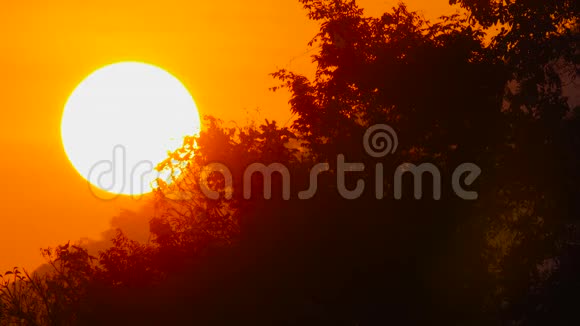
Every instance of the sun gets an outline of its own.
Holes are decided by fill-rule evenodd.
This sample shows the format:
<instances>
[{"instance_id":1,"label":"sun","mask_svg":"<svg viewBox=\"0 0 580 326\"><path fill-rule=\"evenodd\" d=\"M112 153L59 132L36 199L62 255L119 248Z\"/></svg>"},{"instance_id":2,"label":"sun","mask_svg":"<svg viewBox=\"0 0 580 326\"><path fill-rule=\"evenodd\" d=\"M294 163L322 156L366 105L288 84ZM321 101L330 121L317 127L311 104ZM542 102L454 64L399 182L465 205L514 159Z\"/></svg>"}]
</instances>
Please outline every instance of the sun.
<instances>
[{"instance_id":1,"label":"sun","mask_svg":"<svg viewBox=\"0 0 580 326\"><path fill-rule=\"evenodd\" d=\"M159 176L154 167L167 158L167 153L180 147L185 136L197 134L200 129L199 114L194 100L184 85L175 77L166 71L153 65L139 62L120 62L103 67L92 73L77 86L69 97L64 109L61 124L61 136L65 152L77 172L87 180L92 188L96 187L107 194L140 195L153 191L152 184Z\"/></svg>"}]
</instances>

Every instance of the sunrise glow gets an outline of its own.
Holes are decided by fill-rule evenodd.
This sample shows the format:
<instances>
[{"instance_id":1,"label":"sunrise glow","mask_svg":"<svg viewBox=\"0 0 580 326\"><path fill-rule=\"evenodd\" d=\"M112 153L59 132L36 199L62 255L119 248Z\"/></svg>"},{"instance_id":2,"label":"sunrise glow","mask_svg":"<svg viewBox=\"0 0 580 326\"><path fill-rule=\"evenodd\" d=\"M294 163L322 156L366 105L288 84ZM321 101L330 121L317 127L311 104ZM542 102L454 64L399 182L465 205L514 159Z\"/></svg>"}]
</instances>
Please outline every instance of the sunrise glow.
<instances>
[{"instance_id":1,"label":"sunrise glow","mask_svg":"<svg viewBox=\"0 0 580 326\"><path fill-rule=\"evenodd\" d=\"M106 66L94 72L79 84L68 100L63 115L61 127L62 140L67 156L80 175L91 182L93 186L114 194L136 195L152 191L151 184L157 177L156 173L150 173L152 168L167 158L168 151L177 149L182 143L184 136L196 134L200 129L199 115L194 100L188 91L179 80L161 68L149 64L133 62L123 62Z\"/></svg>"}]
</instances>

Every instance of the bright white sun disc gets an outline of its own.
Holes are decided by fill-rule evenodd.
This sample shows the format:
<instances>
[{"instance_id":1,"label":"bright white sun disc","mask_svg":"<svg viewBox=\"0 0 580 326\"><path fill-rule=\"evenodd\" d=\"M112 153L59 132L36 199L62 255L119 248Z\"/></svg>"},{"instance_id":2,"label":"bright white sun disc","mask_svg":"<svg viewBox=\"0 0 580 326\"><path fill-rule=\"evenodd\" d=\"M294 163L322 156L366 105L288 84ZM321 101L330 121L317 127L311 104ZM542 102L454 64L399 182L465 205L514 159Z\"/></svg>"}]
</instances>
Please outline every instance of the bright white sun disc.
<instances>
[{"instance_id":1,"label":"bright white sun disc","mask_svg":"<svg viewBox=\"0 0 580 326\"><path fill-rule=\"evenodd\" d=\"M136 62L122 62L103 67L90 75L79 84L68 99L64 111L61 124L61 133L64 149L73 166L91 185L112 194L136 195L151 192L152 184L159 175L152 168L167 158L167 153L181 147L184 136L198 134L200 127L199 114L194 100L184 85L175 77L161 68L148 64Z\"/></svg>"}]
</instances>

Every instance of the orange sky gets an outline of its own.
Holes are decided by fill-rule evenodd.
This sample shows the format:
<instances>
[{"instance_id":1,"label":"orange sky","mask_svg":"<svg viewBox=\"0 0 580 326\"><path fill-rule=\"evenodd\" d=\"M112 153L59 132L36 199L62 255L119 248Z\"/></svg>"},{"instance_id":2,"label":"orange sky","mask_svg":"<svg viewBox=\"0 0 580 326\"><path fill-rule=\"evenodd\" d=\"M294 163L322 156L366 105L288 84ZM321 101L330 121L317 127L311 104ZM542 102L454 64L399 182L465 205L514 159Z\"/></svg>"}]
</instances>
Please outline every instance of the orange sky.
<instances>
[{"instance_id":1,"label":"orange sky","mask_svg":"<svg viewBox=\"0 0 580 326\"><path fill-rule=\"evenodd\" d=\"M282 67L305 73L312 70L308 42L318 29L316 23L309 21L297 0L196 1L186 0L145 1L92 1L64 0L42 1L5 1L0 10L0 102L1 111L0 146L2 152L0 169L3 173L0 184L0 272L15 266L23 266L31 270L43 262L38 249L85 237L97 238L122 207L135 208L138 204L126 199L103 201L94 197L88 189L87 182L77 175L65 156L60 139L60 119L67 97L82 79L99 67L123 60L145 61L166 69L180 79L194 96L201 114L210 114L226 120L275 119L284 124L290 116L287 105L288 93L267 91L275 83L268 74ZM456 10L447 5L447 0L412 0L407 2L412 9L423 10L427 17L435 17ZM395 5L398 1L358 1L371 15L377 15Z\"/></svg>"}]
</instances>

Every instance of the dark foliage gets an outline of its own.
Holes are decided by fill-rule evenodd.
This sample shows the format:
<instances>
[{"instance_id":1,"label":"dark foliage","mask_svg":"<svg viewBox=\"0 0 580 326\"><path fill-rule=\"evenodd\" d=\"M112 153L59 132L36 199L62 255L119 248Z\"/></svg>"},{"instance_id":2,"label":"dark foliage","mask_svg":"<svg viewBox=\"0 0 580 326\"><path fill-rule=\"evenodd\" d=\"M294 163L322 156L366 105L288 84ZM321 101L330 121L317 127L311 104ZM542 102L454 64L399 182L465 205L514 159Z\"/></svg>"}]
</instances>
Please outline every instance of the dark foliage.
<instances>
[{"instance_id":1,"label":"dark foliage","mask_svg":"<svg viewBox=\"0 0 580 326\"><path fill-rule=\"evenodd\" d=\"M272 122L232 129L211 117L199 137L192 137L159 168L184 171L172 185L161 184L154 201L162 214L151 218L152 243L143 246L119 233L111 247L94 260L81 248L60 247L50 259L56 272L45 275L7 278L0 294L0 325L16 321L28 325L175 324L220 325L413 325L430 324L463 325L579 325L580 317L576 309L580 287L580 236L577 229L579 215L580 115L562 94L563 84L574 79L578 71L578 5L572 1L457 1L470 12L469 18L456 15L431 23L401 5L377 18L366 17L353 0L301 1L311 17L322 25L311 45L320 47L313 59L318 68L314 80L283 69L272 74L292 95L289 103L296 118L290 129ZM441 199L433 199L434 182L425 175L422 199L414 199L412 180L404 178L402 200L394 199L393 174L402 163L432 163L440 169L442 184ZM284 199L282 174L272 174L272 199L264 199L263 177L251 178L252 197L244 198L244 170L255 163L282 163L290 171L291 199ZM400 142L396 153L379 159L366 154L362 139L368 127L386 123L397 130ZM477 164L483 173L469 188L478 192L478 200L463 200L453 192L451 180L455 168L466 161ZM353 190L359 178L367 187L358 200L344 199L337 187L339 153L349 162L365 163L365 171L347 173L347 188ZM318 175L318 190L312 199L300 200L298 193L309 188L310 169L318 163L329 163L330 170ZM203 167L213 163L225 164L233 174L231 189L219 173L207 174ZM382 199L376 199L376 163L383 164ZM203 177L220 196L215 200L207 198L198 181ZM497 36L489 36L494 23L504 27Z\"/></svg>"}]
</instances>

